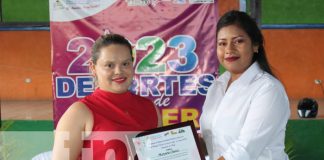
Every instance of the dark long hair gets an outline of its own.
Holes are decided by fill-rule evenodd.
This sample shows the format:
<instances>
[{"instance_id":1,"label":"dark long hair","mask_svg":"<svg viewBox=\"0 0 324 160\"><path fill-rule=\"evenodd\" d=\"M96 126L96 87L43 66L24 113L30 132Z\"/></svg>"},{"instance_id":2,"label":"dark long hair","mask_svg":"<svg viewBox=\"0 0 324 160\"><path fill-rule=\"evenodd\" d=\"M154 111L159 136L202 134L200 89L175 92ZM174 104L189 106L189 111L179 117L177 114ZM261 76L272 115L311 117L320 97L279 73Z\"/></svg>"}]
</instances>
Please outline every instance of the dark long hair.
<instances>
[{"instance_id":1,"label":"dark long hair","mask_svg":"<svg viewBox=\"0 0 324 160\"><path fill-rule=\"evenodd\" d=\"M217 28L216 32L217 36L221 28L231 25L235 25L239 27L245 31L250 38L252 42L253 45L258 45L258 53L254 53L253 55L252 62L253 62L257 61L261 69L275 77L271 69L267 59L264 47L264 39L260 29L258 27L256 23L247 13L239 11L233 10L224 14L219 20L217 24Z\"/></svg>"}]
</instances>

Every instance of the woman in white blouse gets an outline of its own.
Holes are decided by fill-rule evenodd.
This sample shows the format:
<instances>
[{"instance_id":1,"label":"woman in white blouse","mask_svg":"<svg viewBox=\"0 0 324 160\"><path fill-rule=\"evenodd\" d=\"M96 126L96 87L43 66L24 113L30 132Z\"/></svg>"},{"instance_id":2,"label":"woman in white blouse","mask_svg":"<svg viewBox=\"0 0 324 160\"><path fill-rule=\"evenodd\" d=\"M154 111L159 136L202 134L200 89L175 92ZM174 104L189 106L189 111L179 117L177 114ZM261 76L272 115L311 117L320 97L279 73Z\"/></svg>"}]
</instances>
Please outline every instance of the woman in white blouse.
<instances>
[{"instance_id":1,"label":"woman in white blouse","mask_svg":"<svg viewBox=\"0 0 324 160\"><path fill-rule=\"evenodd\" d=\"M230 11L221 17L217 25L217 56L220 63L224 66L227 71L217 78L210 87L203 107L203 111L200 120L202 135L206 143L210 159L211 160L285 160L289 158L284 151L285 128L290 115L289 102L283 86L274 76L270 68L266 58L262 33L253 19L243 12L237 11Z\"/></svg>"}]
</instances>

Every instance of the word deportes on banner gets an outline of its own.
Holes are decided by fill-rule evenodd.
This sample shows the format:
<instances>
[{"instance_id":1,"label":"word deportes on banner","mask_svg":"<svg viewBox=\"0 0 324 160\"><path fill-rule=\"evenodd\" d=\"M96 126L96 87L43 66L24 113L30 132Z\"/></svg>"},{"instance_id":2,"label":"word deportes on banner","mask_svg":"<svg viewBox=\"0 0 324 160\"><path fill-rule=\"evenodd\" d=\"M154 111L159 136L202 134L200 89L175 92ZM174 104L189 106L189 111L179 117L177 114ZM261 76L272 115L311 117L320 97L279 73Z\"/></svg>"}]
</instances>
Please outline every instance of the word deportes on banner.
<instances>
[{"instance_id":1,"label":"word deportes on banner","mask_svg":"<svg viewBox=\"0 0 324 160\"><path fill-rule=\"evenodd\" d=\"M146 97L150 95L154 97L167 96L173 96L176 89L174 87L174 83L178 84L177 92L179 96L187 96L206 95L208 87L215 78L210 74L204 74L200 75L167 75L163 76L145 75L140 75L138 80L135 78L131 87L132 91L142 96ZM56 85L56 98L69 98L75 96L78 98L81 98L93 92L94 88L93 77L91 76L75 76L75 78L70 77L66 76L55 77ZM157 88L162 84L166 90L161 91Z\"/></svg>"}]
</instances>

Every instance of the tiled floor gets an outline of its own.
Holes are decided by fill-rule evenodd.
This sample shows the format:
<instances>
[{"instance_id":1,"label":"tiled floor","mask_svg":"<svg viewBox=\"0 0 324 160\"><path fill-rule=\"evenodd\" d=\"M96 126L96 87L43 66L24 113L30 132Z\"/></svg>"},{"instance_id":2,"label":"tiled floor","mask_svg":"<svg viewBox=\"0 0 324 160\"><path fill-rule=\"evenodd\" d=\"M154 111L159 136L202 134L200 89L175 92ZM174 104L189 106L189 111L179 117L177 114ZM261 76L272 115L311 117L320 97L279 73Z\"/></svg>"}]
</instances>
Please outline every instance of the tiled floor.
<instances>
[{"instance_id":1,"label":"tiled floor","mask_svg":"<svg viewBox=\"0 0 324 160\"><path fill-rule=\"evenodd\" d=\"M14 119L15 120L52 120L53 118L53 112L52 101L2 101L1 104L1 119L4 120ZM298 100L292 100L290 101L291 109L291 119L299 119L298 115L297 114L297 106ZM318 114L317 119L324 119L324 99L320 99L316 101L319 103L319 110Z\"/></svg>"},{"instance_id":2,"label":"tiled floor","mask_svg":"<svg viewBox=\"0 0 324 160\"><path fill-rule=\"evenodd\" d=\"M1 116L2 120L13 120L11 119L18 120L52 120L53 118L53 108L52 101L2 101L1 104Z\"/></svg>"}]
</instances>

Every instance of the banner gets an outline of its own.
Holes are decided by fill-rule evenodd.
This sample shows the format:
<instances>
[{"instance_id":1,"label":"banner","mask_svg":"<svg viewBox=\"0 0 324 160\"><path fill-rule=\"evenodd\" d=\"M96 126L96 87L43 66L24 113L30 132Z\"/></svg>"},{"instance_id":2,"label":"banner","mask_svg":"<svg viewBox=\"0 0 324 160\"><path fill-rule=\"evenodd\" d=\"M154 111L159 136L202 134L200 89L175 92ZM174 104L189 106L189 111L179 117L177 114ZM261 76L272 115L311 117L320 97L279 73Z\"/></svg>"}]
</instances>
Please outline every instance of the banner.
<instances>
[{"instance_id":1,"label":"banner","mask_svg":"<svg viewBox=\"0 0 324 160\"><path fill-rule=\"evenodd\" d=\"M217 5L217 0L57 0L50 0L50 25L52 48L52 69L54 104L54 118L55 126L62 115L72 103L94 91L93 77L89 74L89 63L91 52L91 47L100 35L108 33L116 33L125 36L133 46L135 77L131 88L132 92L152 100L161 111L164 126L193 119L197 128L199 128L198 121L207 90L217 75L219 63L216 59L215 41L216 37Z\"/></svg>"}]
</instances>

